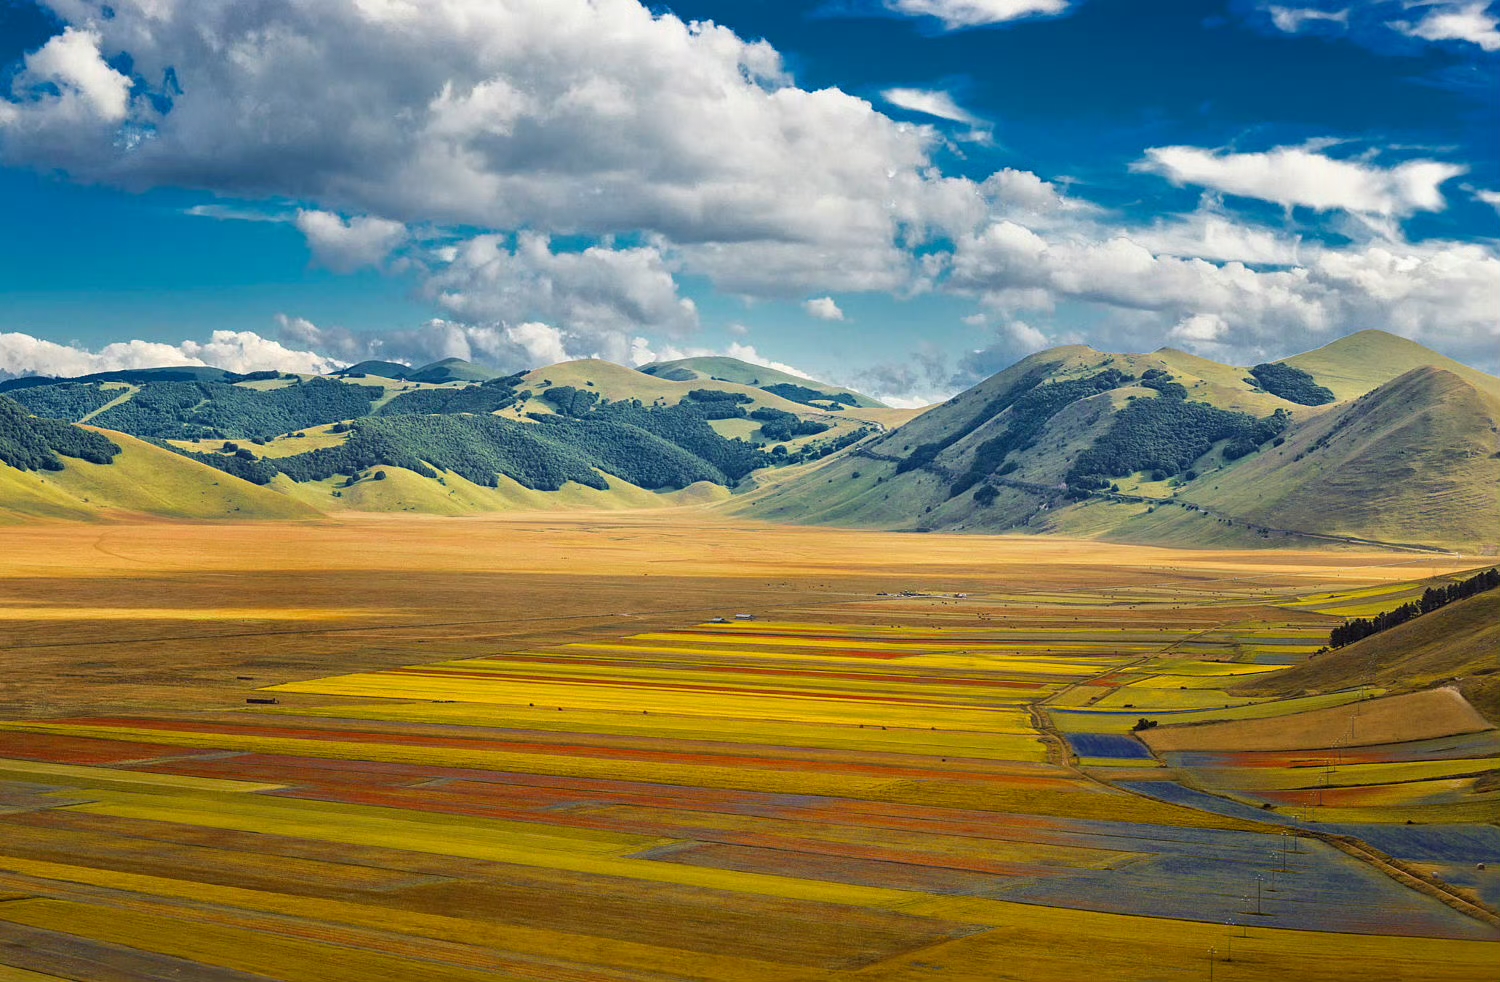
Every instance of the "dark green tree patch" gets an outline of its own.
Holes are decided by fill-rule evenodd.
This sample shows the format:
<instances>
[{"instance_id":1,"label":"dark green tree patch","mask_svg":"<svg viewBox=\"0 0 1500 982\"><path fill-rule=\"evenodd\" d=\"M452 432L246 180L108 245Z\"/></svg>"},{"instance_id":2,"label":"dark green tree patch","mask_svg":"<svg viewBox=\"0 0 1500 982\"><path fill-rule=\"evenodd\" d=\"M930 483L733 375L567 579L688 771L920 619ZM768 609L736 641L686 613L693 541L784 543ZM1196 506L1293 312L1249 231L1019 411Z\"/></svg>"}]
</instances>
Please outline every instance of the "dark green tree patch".
<instances>
[{"instance_id":1,"label":"dark green tree patch","mask_svg":"<svg viewBox=\"0 0 1500 982\"><path fill-rule=\"evenodd\" d=\"M1118 413L1108 431L1076 458L1065 479L1072 488L1093 489L1109 487L1110 479L1142 471L1153 471L1153 479L1162 480L1181 473L1222 439L1234 445L1241 441L1269 440L1285 423L1285 417L1260 420L1248 414L1223 410L1205 403L1160 397L1133 401Z\"/></svg>"},{"instance_id":2,"label":"dark green tree patch","mask_svg":"<svg viewBox=\"0 0 1500 982\"><path fill-rule=\"evenodd\" d=\"M1262 363L1250 369L1251 379L1247 379L1266 391L1289 401L1308 406L1324 405L1335 401L1336 396L1331 390L1318 384L1312 375L1293 366L1282 363Z\"/></svg>"},{"instance_id":3,"label":"dark green tree patch","mask_svg":"<svg viewBox=\"0 0 1500 982\"><path fill-rule=\"evenodd\" d=\"M65 383L12 390L8 395L31 413L40 417L75 422L96 411L121 394L119 390L104 391L98 383Z\"/></svg>"},{"instance_id":4,"label":"dark green tree patch","mask_svg":"<svg viewBox=\"0 0 1500 982\"><path fill-rule=\"evenodd\" d=\"M759 387L764 391L774 394L790 401L808 405L815 405L819 403L830 403L848 406L858 406L858 397L848 392L827 392L791 383L775 383Z\"/></svg>"},{"instance_id":5,"label":"dark green tree patch","mask_svg":"<svg viewBox=\"0 0 1500 982\"><path fill-rule=\"evenodd\" d=\"M1018 396L1008 408L1005 431L979 445L968 471L957 479L950 488L950 497L957 496L975 485L1004 465L1009 454L1030 448L1046 424L1066 407L1080 400L1115 388L1134 380L1131 376L1112 368L1086 377L1036 385Z\"/></svg>"},{"instance_id":6,"label":"dark green tree patch","mask_svg":"<svg viewBox=\"0 0 1500 982\"><path fill-rule=\"evenodd\" d=\"M120 451L120 447L100 434L61 420L40 418L31 415L19 404L8 397L0 396L0 461L18 470L62 470L63 466L60 455L99 464L109 464Z\"/></svg>"}]
</instances>

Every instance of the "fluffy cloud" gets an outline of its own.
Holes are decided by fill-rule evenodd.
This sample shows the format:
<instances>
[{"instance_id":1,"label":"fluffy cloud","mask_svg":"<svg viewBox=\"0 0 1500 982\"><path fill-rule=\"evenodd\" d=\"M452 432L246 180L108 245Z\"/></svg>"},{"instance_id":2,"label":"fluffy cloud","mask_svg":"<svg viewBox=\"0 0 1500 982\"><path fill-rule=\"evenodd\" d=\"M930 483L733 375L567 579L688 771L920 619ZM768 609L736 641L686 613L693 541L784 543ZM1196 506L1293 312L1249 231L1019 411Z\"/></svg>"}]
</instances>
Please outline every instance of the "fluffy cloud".
<instances>
[{"instance_id":1,"label":"fluffy cloud","mask_svg":"<svg viewBox=\"0 0 1500 982\"><path fill-rule=\"evenodd\" d=\"M302 210L295 216L295 225L305 236L316 260L322 265L336 272L347 273L366 267L377 267L407 238L407 231L403 223L367 216L359 216L346 220L330 212Z\"/></svg>"},{"instance_id":2,"label":"fluffy cloud","mask_svg":"<svg viewBox=\"0 0 1500 982\"><path fill-rule=\"evenodd\" d=\"M1432 42L1447 41L1462 41L1476 45L1486 52L1500 51L1500 19L1489 12L1490 0L1472 0L1464 3L1437 3L1429 6L1425 15L1416 21L1391 21L1388 26L1408 36Z\"/></svg>"},{"instance_id":3,"label":"fluffy cloud","mask_svg":"<svg viewBox=\"0 0 1500 982\"><path fill-rule=\"evenodd\" d=\"M1008 22L1031 17L1059 15L1068 11L1072 0L886 0L886 8L902 15L931 17L940 21L947 31Z\"/></svg>"},{"instance_id":4,"label":"fluffy cloud","mask_svg":"<svg viewBox=\"0 0 1500 982\"><path fill-rule=\"evenodd\" d=\"M11 82L12 100L0 99L0 137L7 143L28 148L54 166L69 167L88 159L87 151L81 153L79 143L107 139L126 145L137 136L129 128L122 129L131 105L131 80L108 65L100 52L101 35L94 30L69 27L25 58L22 69Z\"/></svg>"},{"instance_id":5,"label":"fluffy cloud","mask_svg":"<svg viewBox=\"0 0 1500 982\"><path fill-rule=\"evenodd\" d=\"M1054 345L1054 340L1043 332L1021 320L1012 320L999 327L988 345L968 352L960 358L950 381L951 389L956 390L970 386L1008 367L1027 355Z\"/></svg>"},{"instance_id":6,"label":"fluffy cloud","mask_svg":"<svg viewBox=\"0 0 1500 982\"><path fill-rule=\"evenodd\" d=\"M570 339L563 331L540 322L530 321L508 326L501 324L470 324L435 318L413 329L359 332L339 327L321 327L304 318L278 314L280 341L328 353L345 364L372 358L419 365L448 358L460 358L503 371L515 371L599 354L587 349L569 350Z\"/></svg>"},{"instance_id":7,"label":"fluffy cloud","mask_svg":"<svg viewBox=\"0 0 1500 982\"><path fill-rule=\"evenodd\" d=\"M49 6L76 28L33 57L39 87L0 101L0 153L11 163L66 167L81 179L133 188L183 186L243 199L291 199L328 213L374 216L386 221L589 236L660 236L705 260L702 273L735 277L744 265L718 263L715 249L775 252L787 266L852 263L865 283L897 284L907 272L902 244L948 218L953 190L930 170L936 132L885 117L864 100L833 88L811 91L794 86L774 48L710 23L687 23L631 0L430 0L265 0L251 5L154 0L69 0L50 0ZM317 218L315 241L334 262L366 262L373 251L352 251L395 226L337 226ZM128 58L134 79L57 67L53 46L72 52L68 65ZM72 103L93 107L90 119L112 125L78 125ZM755 285L740 276L731 290Z\"/></svg>"},{"instance_id":8,"label":"fluffy cloud","mask_svg":"<svg viewBox=\"0 0 1500 982\"><path fill-rule=\"evenodd\" d=\"M1249 264L1295 264L1298 258L1301 238L1272 229L1245 224L1215 209L1201 208L1191 214L1158 219L1148 227L1128 230L1129 237L1154 253L1180 257L1195 257L1215 261L1237 261Z\"/></svg>"},{"instance_id":9,"label":"fluffy cloud","mask_svg":"<svg viewBox=\"0 0 1500 982\"><path fill-rule=\"evenodd\" d=\"M831 297L826 296L807 300L802 306L805 312L815 318L826 321L845 321L845 314Z\"/></svg>"},{"instance_id":10,"label":"fluffy cloud","mask_svg":"<svg viewBox=\"0 0 1500 982\"><path fill-rule=\"evenodd\" d=\"M929 344L925 345L897 361L883 362L851 373L845 378L831 380L872 396L896 408L915 408L940 402L952 396L962 384L956 385L948 358L943 352Z\"/></svg>"},{"instance_id":11,"label":"fluffy cloud","mask_svg":"<svg viewBox=\"0 0 1500 982\"><path fill-rule=\"evenodd\" d=\"M1281 147L1265 152L1239 153L1185 146L1150 147L1135 169L1162 175L1175 184L1206 187L1229 194L1265 200L1287 207L1304 206L1318 211L1341 210L1372 215L1404 217L1419 211L1441 211L1447 206L1439 188L1446 181L1467 171L1464 167L1438 161L1412 160L1387 169L1360 161L1335 159L1305 147Z\"/></svg>"},{"instance_id":12,"label":"fluffy cloud","mask_svg":"<svg viewBox=\"0 0 1500 982\"><path fill-rule=\"evenodd\" d=\"M446 265L430 273L423 292L449 314L463 321L514 324L537 320L557 325L569 340L570 348L626 362L633 333L643 329L670 335L688 333L698 326L698 312L692 300L679 295L676 282L660 249L654 246L614 249L599 245L575 252L554 251L547 236L522 232L511 247L506 236L480 235L457 246Z\"/></svg>"},{"instance_id":13,"label":"fluffy cloud","mask_svg":"<svg viewBox=\"0 0 1500 982\"><path fill-rule=\"evenodd\" d=\"M1062 302L1082 302L1108 308L1126 337L1112 340L1126 343L1166 332L1189 347L1220 355L1309 348L1357 328L1377 327L1432 344L1476 364L1495 367L1500 345L1500 325L1494 318L1494 297L1500 294L1500 257L1484 246L1451 242L1409 243L1382 239L1342 249L1302 244L1300 263L1258 270L1236 260L1219 263L1155 252L1127 234L1102 226L1052 238L1004 220L960 241L951 259L947 283L953 288L976 295L1001 314L1029 309L1048 310ZM1097 343L1111 343L1109 326L1097 330Z\"/></svg>"},{"instance_id":14,"label":"fluffy cloud","mask_svg":"<svg viewBox=\"0 0 1500 982\"><path fill-rule=\"evenodd\" d=\"M282 344L250 332L215 331L207 342L188 340L175 344L135 340L113 343L95 351L72 345L63 345L19 333L0 334L0 376L38 375L68 377L111 371L168 366L211 366L242 373L260 370L321 374L340 368L341 362L310 351L289 349Z\"/></svg>"},{"instance_id":15,"label":"fluffy cloud","mask_svg":"<svg viewBox=\"0 0 1500 982\"><path fill-rule=\"evenodd\" d=\"M1500 213L1500 191L1478 189L1473 192L1473 197L1477 200L1494 208Z\"/></svg>"}]
</instances>

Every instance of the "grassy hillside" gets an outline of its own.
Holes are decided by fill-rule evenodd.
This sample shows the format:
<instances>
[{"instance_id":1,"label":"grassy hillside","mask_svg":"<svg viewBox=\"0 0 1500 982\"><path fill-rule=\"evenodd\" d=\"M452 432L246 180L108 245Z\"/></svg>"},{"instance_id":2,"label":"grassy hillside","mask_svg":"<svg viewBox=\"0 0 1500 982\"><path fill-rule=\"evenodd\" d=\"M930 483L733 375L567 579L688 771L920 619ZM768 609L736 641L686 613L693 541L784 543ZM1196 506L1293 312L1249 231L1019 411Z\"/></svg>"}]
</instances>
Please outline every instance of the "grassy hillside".
<instances>
[{"instance_id":1,"label":"grassy hillside","mask_svg":"<svg viewBox=\"0 0 1500 982\"><path fill-rule=\"evenodd\" d=\"M713 503L728 497L727 489L702 482L668 494L648 491L616 477L601 475L606 488L598 489L571 482L556 492L530 490L510 478L500 477L494 487L479 485L454 472L441 472L439 481L402 468L386 467L384 481L365 478L350 486L338 479L298 484L282 476L272 486L298 501L321 511L403 512L453 516L505 511L588 510L642 509Z\"/></svg>"},{"instance_id":2,"label":"grassy hillside","mask_svg":"<svg viewBox=\"0 0 1500 982\"><path fill-rule=\"evenodd\" d=\"M108 433L109 439L121 447L121 453L108 465L68 459L62 471L26 473L0 464L0 522L10 523L39 518L72 519L108 518L128 513L192 519L293 519L317 517L317 511L272 489L258 487L124 434Z\"/></svg>"},{"instance_id":3,"label":"grassy hillside","mask_svg":"<svg viewBox=\"0 0 1500 982\"><path fill-rule=\"evenodd\" d=\"M643 373L668 380L685 382L717 380L755 387L775 385L795 385L830 394L847 395L853 397L853 405L865 408L882 408L884 404L870 397L842 388L729 357L719 356L688 358L650 364L639 369Z\"/></svg>"},{"instance_id":4,"label":"grassy hillside","mask_svg":"<svg viewBox=\"0 0 1500 982\"><path fill-rule=\"evenodd\" d=\"M1345 647L1319 655L1301 665L1283 672L1247 679L1233 689L1240 694L1286 696L1372 685L1394 692L1416 691L1451 683L1490 720L1500 725L1500 592L1490 591L1455 603Z\"/></svg>"},{"instance_id":5,"label":"grassy hillside","mask_svg":"<svg viewBox=\"0 0 1500 982\"><path fill-rule=\"evenodd\" d=\"M1491 394L1500 396L1500 381L1407 339L1379 330L1367 330L1350 335L1310 352L1287 358L1281 362L1310 373L1321 384L1331 389L1339 400L1355 398L1416 368L1430 366L1450 371Z\"/></svg>"},{"instance_id":6,"label":"grassy hillside","mask_svg":"<svg viewBox=\"0 0 1500 982\"><path fill-rule=\"evenodd\" d=\"M706 376L680 380L672 372L670 377L648 373L598 359L585 359L557 364L530 372L523 378L522 386L538 393L548 386L568 386L597 393L601 399L616 401L638 399L645 405L676 405L696 389L737 393L750 400L744 404L747 411L766 408L794 414L802 418L824 422L832 428L824 436L846 433L868 423L892 429L914 417L917 411L892 409L873 403L868 407L852 407L834 413L785 399L746 383L713 380ZM534 398L524 408L526 412L552 411ZM801 439L783 442L794 448L810 441Z\"/></svg>"},{"instance_id":7,"label":"grassy hillside","mask_svg":"<svg viewBox=\"0 0 1500 982\"><path fill-rule=\"evenodd\" d=\"M1477 551L1500 548L1499 381L1469 369L1449 372L1442 357L1426 351L1430 363L1366 392L1373 359L1393 350L1408 362L1427 349L1370 331L1351 340L1341 385L1359 398L1313 407L1264 391L1247 369L1223 365L1168 348L1146 355L1111 355L1074 345L1035 354L899 428L794 479L771 482L733 508L769 520L905 529L1054 532L1187 546L1307 545L1310 540L1294 533ZM1334 384L1341 350L1332 345L1311 362L1320 372L1308 385Z\"/></svg>"},{"instance_id":8,"label":"grassy hillside","mask_svg":"<svg viewBox=\"0 0 1500 982\"><path fill-rule=\"evenodd\" d=\"M453 382L483 382L497 377L499 373L458 358L449 358L407 371L402 377L411 381L438 384Z\"/></svg>"},{"instance_id":9,"label":"grassy hillside","mask_svg":"<svg viewBox=\"0 0 1500 982\"><path fill-rule=\"evenodd\" d=\"M1356 400L1321 415L1289 433L1284 444L1201 481L1181 496L1216 512L1271 527L1479 551L1500 545L1500 465L1495 427L1500 424L1500 403L1452 371L1422 366Z\"/></svg>"}]
</instances>

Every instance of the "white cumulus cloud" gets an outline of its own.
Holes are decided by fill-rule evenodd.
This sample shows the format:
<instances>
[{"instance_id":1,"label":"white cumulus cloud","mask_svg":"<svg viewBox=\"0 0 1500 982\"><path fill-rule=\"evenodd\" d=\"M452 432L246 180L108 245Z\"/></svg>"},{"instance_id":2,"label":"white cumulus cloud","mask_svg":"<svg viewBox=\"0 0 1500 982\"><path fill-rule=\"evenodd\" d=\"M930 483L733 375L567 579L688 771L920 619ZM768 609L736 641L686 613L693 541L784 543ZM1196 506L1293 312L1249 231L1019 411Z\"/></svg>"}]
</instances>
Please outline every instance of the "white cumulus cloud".
<instances>
[{"instance_id":1,"label":"white cumulus cloud","mask_svg":"<svg viewBox=\"0 0 1500 982\"><path fill-rule=\"evenodd\" d=\"M1439 212L1447 206L1439 187L1448 180L1466 172L1466 167L1438 161L1412 160L1387 168L1357 160L1335 159L1305 147L1279 147L1269 151L1240 153L1187 146L1150 147L1135 169L1162 175L1175 184L1206 187L1229 194L1269 201L1286 207L1303 206L1319 211L1337 210L1374 215L1404 217L1419 211Z\"/></svg>"},{"instance_id":2,"label":"white cumulus cloud","mask_svg":"<svg viewBox=\"0 0 1500 982\"><path fill-rule=\"evenodd\" d=\"M906 244L954 218L972 218L954 207L962 189L932 171L933 129L892 120L866 101L835 88L797 87L774 48L709 22L687 22L633 0L260 0L253 4L201 3L194 0L109 0L56 0L51 5L72 28L35 55L9 99L0 96L0 158L13 164L66 169L78 179L136 189L161 186L204 190L232 199L297 201L322 218L302 219L323 262L365 265L396 232L395 223L501 230L534 229L556 236L663 238L691 271L728 281L735 292L780 289L775 270L761 278L752 272L755 257L770 256L779 268L854 270L846 279L887 289L910 279ZM136 92L101 59L128 58L140 80L176 79L170 92ZM998 18L1019 3L975 2ZM335 226L331 215L371 216Z\"/></svg>"},{"instance_id":3,"label":"white cumulus cloud","mask_svg":"<svg viewBox=\"0 0 1500 982\"><path fill-rule=\"evenodd\" d=\"M845 321L845 314L831 297L826 296L807 300L802 306L805 312L816 319L827 321Z\"/></svg>"},{"instance_id":4,"label":"white cumulus cloud","mask_svg":"<svg viewBox=\"0 0 1500 982\"><path fill-rule=\"evenodd\" d=\"M692 299L681 296L668 262L658 247L650 246L616 249L598 245L578 251L553 251L549 237L528 231L517 236L513 246L504 235L480 235L459 244L448 264L431 272L424 284L424 293L451 316L463 321L514 324L537 321L553 325L564 333L570 349L625 362L628 358L633 335L643 329L673 335L691 332L698 326L698 312Z\"/></svg>"},{"instance_id":5,"label":"white cumulus cloud","mask_svg":"<svg viewBox=\"0 0 1500 982\"><path fill-rule=\"evenodd\" d=\"M300 210L293 221L306 238L316 260L322 265L336 272L347 273L366 267L378 267L407 237L406 227L402 223L369 216L357 216L346 220L335 214L317 210Z\"/></svg>"},{"instance_id":6,"label":"white cumulus cloud","mask_svg":"<svg viewBox=\"0 0 1500 982\"><path fill-rule=\"evenodd\" d=\"M320 374L342 367L339 361L311 351L295 350L251 332L215 331L207 342L188 340L175 344L137 340L111 343L95 351L75 345L64 345L20 333L0 334L0 375L16 376L33 375L72 377L102 372L156 367L209 366L240 373L260 370Z\"/></svg>"},{"instance_id":7,"label":"white cumulus cloud","mask_svg":"<svg viewBox=\"0 0 1500 982\"><path fill-rule=\"evenodd\" d=\"M1464 41L1478 46L1486 52L1500 51L1500 18L1490 12L1490 0L1473 0L1463 3L1437 3L1429 6L1424 16L1415 21L1393 21L1388 24L1392 29L1412 37L1433 42L1444 41Z\"/></svg>"}]
</instances>

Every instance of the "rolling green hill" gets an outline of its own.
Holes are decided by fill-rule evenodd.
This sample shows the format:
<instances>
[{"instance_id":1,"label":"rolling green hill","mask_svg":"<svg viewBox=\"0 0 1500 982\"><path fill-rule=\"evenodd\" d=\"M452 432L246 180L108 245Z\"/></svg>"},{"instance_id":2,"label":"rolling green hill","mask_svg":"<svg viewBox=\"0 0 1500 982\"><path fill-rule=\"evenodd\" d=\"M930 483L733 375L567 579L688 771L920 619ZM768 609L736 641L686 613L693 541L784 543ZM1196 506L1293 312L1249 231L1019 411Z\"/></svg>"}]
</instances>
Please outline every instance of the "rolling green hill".
<instances>
[{"instance_id":1,"label":"rolling green hill","mask_svg":"<svg viewBox=\"0 0 1500 982\"><path fill-rule=\"evenodd\" d=\"M147 370L122 380L28 380L10 391L11 471L51 467L60 477L48 488L7 471L0 511L96 514L101 506L171 514L166 499L106 488L81 511L61 486L90 469L36 436L45 431L71 445L102 439L66 423L78 421L141 438L122 460L168 460L178 494L196 479L243 496L237 506L208 493L193 514L272 513L282 504L449 511L556 501L583 493L640 501L678 500L692 487L719 487L720 508L762 520L884 528L1053 533L1187 546L1254 546L1356 543L1483 552L1500 548L1500 381L1389 334L1362 332L1306 354L1252 367L1227 366L1168 347L1148 354L1112 354L1074 345L1036 353L940 405L920 412L884 408L863 397L732 359L688 359L635 369L599 360L574 361L505 377L454 358L413 370L393 363L367 363L330 378ZM378 470L399 484L366 487Z\"/></svg>"},{"instance_id":2,"label":"rolling green hill","mask_svg":"<svg viewBox=\"0 0 1500 982\"><path fill-rule=\"evenodd\" d=\"M1331 412L1315 417L1288 434L1284 444L1182 491L1181 498L1220 513L1268 527L1476 551L1500 542L1500 464L1495 429L1500 423L1500 401L1444 367L1420 366Z\"/></svg>"},{"instance_id":3,"label":"rolling green hill","mask_svg":"<svg viewBox=\"0 0 1500 982\"><path fill-rule=\"evenodd\" d=\"M904 425L827 462L738 499L730 507L760 519L884 528L1048 532L1180 545L1255 546L1350 540L1479 552L1500 547L1500 381L1379 331L1363 333L1311 353L1255 372L1167 349L1144 355L1113 355L1074 345L1035 354ZM1344 400L1321 405L1327 389Z\"/></svg>"},{"instance_id":4,"label":"rolling green hill","mask_svg":"<svg viewBox=\"0 0 1500 982\"><path fill-rule=\"evenodd\" d=\"M821 382L725 356L704 356L649 364L638 369L643 373L671 381L684 382L716 381L734 383L763 389L773 386L787 387L786 391L793 392L797 389L806 389L823 396L835 397L843 404L867 408L882 408L885 404L867 396ZM819 401L817 395L802 395Z\"/></svg>"},{"instance_id":5,"label":"rolling green hill","mask_svg":"<svg viewBox=\"0 0 1500 982\"><path fill-rule=\"evenodd\" d=\"M1293 696L1308 692L1328 692L1360 686L1377 686L1392 692L1415 691L1452 683L1492 722L1500 723L1500 591L1490 591L1452 604L1342 648L1320 654L1289 670L1246 679L1233 689L1247 695Z\"/></svg>"},{"instance_id":6,"label":"rolling green hill","mask_svg":"<svg viewBox=\"0 0 1500 982\"><path fill-rule=\"evenodd\" d=\"M1413 369L1428 366L1445 369L1493 395L1500 396L1500 380L1437 353L1417 343L1383 331L1367 330L1352 334L1312 351L1285 359L1280 362L1310 373L1318 383L1331 389L1339 400L1354 398L1395 379Z\"/></svg>"}]
</instances>

